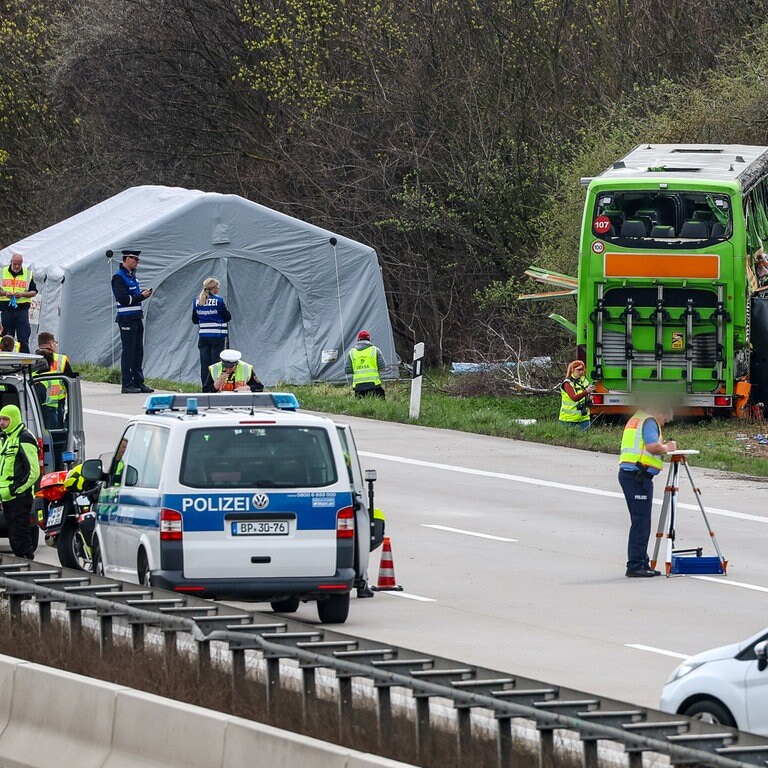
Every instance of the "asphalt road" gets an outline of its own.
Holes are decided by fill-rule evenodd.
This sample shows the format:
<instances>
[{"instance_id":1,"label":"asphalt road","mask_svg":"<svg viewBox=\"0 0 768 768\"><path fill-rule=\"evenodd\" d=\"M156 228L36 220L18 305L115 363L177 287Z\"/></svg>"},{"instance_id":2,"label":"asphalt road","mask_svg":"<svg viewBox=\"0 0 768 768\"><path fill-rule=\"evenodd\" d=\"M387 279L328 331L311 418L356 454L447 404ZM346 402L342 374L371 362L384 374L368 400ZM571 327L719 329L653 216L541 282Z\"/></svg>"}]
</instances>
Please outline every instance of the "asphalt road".
<instances>
[{"instance_id":1,"label":"asphalt road","mask_svg":"<svg viewBox=\"0 0 768 768\"><path fill-rule=\"evenodd\" d=\"M722 551L729 564L727 577L711 575L629 580L624 575L628 514L616 480L617 456L427 428L351 418L364 467L377 469L376 503L386 514L397 582L405 591L380 593L373 599L353 601L345 632L645 706L657 706L662 684L682 657L744 637L765 627L768 578L764 541L768 532L765 482L697 468L692 457L691 470ZM85 400L89 458L115 448L124 416L140 411L144 396L119 394L119 387L85 382ZM707 528L683 472L678 511L677 548L704 546L704 554L714 554ZM315 623L318 617L313 603L301 606L295 618ZM376 583L380 551L372 555L371 580ZM674 425L668 426L664 437L674 438ZM47 549L41 557L55 559L55 552ZM662 483L657 480L656 499L660 501Z\"/></svg>"}]
</instances>

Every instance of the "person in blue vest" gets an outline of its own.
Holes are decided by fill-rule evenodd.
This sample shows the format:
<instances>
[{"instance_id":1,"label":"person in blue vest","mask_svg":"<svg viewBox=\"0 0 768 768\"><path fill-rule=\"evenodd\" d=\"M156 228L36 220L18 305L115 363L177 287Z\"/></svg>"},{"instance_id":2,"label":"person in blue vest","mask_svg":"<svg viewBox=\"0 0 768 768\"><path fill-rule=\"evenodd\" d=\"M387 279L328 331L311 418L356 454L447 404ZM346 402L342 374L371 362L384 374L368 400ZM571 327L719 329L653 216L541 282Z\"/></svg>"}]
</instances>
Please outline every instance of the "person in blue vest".
<instances>
[{"instance_id":1,"label":"person in blue vest","mask_svg":"<svg viewBox=\"0 0 768 768\"><path fill-rule=\"evenodd\" d=\"M117 304L116 321L119 325L122 346L121 363L121 393L149 393L155 391L145 384L143 371L144 339L144 330L142 302L150 298L154 292L151 288L142 290L135 274L138 266L140 250L123 250L121 264L111 281L111 288Z\"/></svg>"},{"instance_id":2,"label":"person in blue vest","mask_svg":"<svg viewBox=\"0 0 768 768\"><path fill-rule=\"evenodd\" d=\"M209 367L219 362L220 355L226 346L228 329L227 324L231 319L231 314L227 308L224 299L218 295L220 284L219 280L213 277L207 277L203 283L203 290L193 302L192 315L192 322L198 326L198 346L200 357L200 366L201 384L204 386L208 377Z\"/></svg>"},{"instance_id":3,"label":"person in blue vest","mask_svg":"<svg viewBox=\"0 0 768 768\"><path fill-rule=\"evenodd\" d=\"M381 373L385 367L385 362L381 351L371 343L370 333L366 330L361 330L358 334L358 340L348 355L345 364L345 373L352 376L352 385L355 396L359 398L371 396L385 399L385 392L382 386Z\"/></svg>"},{"instance_id":4,"label":"person in blue vest","mask_svg":"<svg viewBox=\"0 0 768 768\"><path fill-rule=\"evenodd\" d=\"M38 294L32 272L23 267L23 256L17 252L11 255L10 265L2 270L2 275L0 279L0 319L4 334L15 336L19 343L21 352L30 353L29 340L31 332L29 320L29 311L31 299Z\"/></svg>"}]
</instances>

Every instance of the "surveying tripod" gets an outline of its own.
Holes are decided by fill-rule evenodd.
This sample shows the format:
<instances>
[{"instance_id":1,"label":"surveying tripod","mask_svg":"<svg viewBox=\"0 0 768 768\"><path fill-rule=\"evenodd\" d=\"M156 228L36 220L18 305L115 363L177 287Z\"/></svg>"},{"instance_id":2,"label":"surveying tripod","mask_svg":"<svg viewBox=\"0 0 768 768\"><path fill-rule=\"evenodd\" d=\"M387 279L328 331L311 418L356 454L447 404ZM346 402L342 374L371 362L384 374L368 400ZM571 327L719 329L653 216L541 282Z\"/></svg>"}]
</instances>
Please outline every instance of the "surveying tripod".
<instances>
[{"instance_id":1,"label":"surveying tripod","mask_svg":"<svg viewBox=\"0 0 768 768\"><path fill-rule=\"evenodd\" d=\"M681 465L685 468L689 481L717 555L717 571L708 571L726 574L727 562L723 557L718 545L715 534L710 525L700 497L700 491L694 484L686 456L699 454L699 450L676 450L667 454L670 459L670 463L652 558L650 568L655 569L662 538L666 535L667 543L665 566L665 576L671 576L673 549L676 533L677 496L679 491L679 469ZM680 550L679 553L689 554L695 551L697 557L701 559L701 547L694 550ZM665 531L667 516L669 516L669 524Z\"/></svg>"}]
</instances>

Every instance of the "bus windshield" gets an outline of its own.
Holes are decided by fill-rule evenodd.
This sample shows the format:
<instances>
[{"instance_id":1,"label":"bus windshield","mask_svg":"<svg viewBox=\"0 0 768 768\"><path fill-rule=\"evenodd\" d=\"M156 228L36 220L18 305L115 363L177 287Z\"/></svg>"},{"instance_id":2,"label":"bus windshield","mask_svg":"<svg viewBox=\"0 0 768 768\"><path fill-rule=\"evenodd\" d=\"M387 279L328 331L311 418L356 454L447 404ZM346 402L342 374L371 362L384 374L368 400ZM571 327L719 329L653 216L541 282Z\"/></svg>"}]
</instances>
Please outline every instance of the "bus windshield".
<instances>
[{"instance_id":1,"label":"bus windshield","mask_svg":"<svg viewBox=\"0 0 768 768\"><path fill-rule=\"evenodd\" d=\"M657 190L631 190L603 191L596 196L592 222L592 232L594 236L624 247L636 247L641 239L643 248L659 248L690 247L691 241L721 241L729 239L733 233L730 198L726 195L707 192Z\"/></svg>"}]
</instances>

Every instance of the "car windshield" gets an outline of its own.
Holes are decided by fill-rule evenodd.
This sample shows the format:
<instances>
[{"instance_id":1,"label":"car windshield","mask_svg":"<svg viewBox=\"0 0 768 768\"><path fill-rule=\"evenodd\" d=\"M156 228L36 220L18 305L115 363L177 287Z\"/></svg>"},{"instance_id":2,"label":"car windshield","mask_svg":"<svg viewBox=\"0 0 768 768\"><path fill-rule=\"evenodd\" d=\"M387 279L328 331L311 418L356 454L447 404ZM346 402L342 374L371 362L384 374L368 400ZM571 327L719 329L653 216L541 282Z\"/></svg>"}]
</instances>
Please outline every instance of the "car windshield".
<instances>
[{"instance_id":1,"label":"car windshield","mask_svg":"<svg viewBox=\"0 0 768 768\"><path fill-rule=\"evenodd\" d=\"M329 486L337 481L336 467L327 430L315 427L234 425L229 427L191 429L186 438L180 480L183 485L214 490L237 487L260 488L300 488Z\"/></svg>"}]
</instances>

